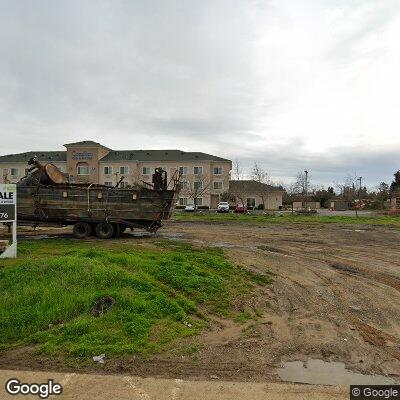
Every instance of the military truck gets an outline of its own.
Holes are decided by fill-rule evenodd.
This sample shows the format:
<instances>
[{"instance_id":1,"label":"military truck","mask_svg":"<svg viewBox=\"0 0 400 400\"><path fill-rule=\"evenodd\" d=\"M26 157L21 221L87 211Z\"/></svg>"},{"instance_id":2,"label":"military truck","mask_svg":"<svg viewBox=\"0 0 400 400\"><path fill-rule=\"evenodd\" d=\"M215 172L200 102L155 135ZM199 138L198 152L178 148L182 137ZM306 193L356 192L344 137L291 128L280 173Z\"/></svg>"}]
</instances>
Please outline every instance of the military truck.
<instances>
[{"instance_id":1,"label":"military truck","mask_svg":"<svg viewBox=\"0 0 400 400\"><path fill-rule=\"evenodd\" d=\"M162 225L162 221L170 218L174 208L180 188L180 177L176 172L168 182L166 172L158 167L153 175L152 184L144 182L140 186L129 188L119 188L122 178L115 187L111 187L92 183L85 184L77 183L71 183L67 174L62 173L54 164L50 163L42 165L34 158L28 161L30 167L27 173L17 184L17 217L18 223L49 224L56 224L60 226L73 225L73 233L75 237L83 239L94 234L99 238L106 239L119 236L128 228L133 229L137 228L144 229L150 232L156 232Z\"/></svg>"}]
</instances>

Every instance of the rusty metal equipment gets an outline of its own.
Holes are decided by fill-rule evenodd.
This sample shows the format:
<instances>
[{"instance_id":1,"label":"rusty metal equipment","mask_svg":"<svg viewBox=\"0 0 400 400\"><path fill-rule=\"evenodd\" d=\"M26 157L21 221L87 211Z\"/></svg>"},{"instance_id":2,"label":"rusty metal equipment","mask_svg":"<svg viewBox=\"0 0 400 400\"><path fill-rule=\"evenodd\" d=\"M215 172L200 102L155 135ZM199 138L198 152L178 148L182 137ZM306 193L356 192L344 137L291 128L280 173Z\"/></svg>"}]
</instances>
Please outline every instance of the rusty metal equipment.
<instances>
[{"instance_id":1,"label":"rusty metal equipment","mask_svg":"<svg viewBox=\"0 0 400 400\"><path fill-rule=\"evenodd\" d=\"M118 183L116 187L112 187L96 184L77 184L69 183L68 175L61 172L55 165L50 163L42 165L35 159L30 159L29 163L30 167L26 176L19 181L17 185L18 203L17 208L18 222L31 222L35 224L43 224L74 225L74 235L79 238L84 238L95 233L99 238L107 238L119 236L127 228L138 228L145 229L150 232L156 232L162 225L162 221L170 218L175 205L180 188L180 177L178 173L174 174L168 183L166 171L157 168L153 176L153 184L145 183L145 185L132 188L120 188Z\"/></svg>"}]
</instances>

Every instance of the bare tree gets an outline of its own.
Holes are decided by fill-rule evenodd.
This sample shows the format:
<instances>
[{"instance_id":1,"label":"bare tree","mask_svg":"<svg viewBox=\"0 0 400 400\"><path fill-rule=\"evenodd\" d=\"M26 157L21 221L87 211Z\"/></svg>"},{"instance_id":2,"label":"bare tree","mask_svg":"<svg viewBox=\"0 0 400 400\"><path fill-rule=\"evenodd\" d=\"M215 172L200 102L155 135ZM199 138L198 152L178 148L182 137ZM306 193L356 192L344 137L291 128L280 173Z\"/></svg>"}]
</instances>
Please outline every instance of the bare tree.
<instances>
[{"instance_id":1,"label":"bare tree","mask_svg":"<svg viewBox=\"0 0 400 400\"><path fill-rule=\"evenodd\" d=\"M236 204L240 204L246 206L247 204L247 198L248 190L246 185L245 183L242 185L236 185L234 188L230 187L229 193L229 197L235 200Z\"/></svg>"},{"instance_id":2,"label":"bare tree","mask_svg":"<svg viewBox=\"0 0 400 400\"><path fill-rule=\"evenodd\" d=\"M8 180L9 170L7 169L3 169L3 181L5 184L10 183L9 178Z\"/></svg>"},{"instance_id":3,"label":"bare tree","mask_svg":"<svg viewBox=\"0 0 400 400\"><path fill-rule=\"evenodd\" d=\"M381 208L382 208L383 210L385 201L389 199L390 194L389 189L390 191L389 186L388 184L384 182L379 182L381 183L377 186L378 192L376 197L380 203Z\"/></svg>"},{"instance_id":4,"label":"bare tree","mask_svg":"<svg viewBox=\"0 0 400 400\"><path fill-rule=\"evenodd\" d=\"M352 205L355 211L357 218L358 216L358 210L360 205L360 201L356 201L357 197L357 193L356 186L358 178L356 174L353 175L349 173L345 177L343 183L336 183L336 185L339 189L341 194L342 199L345 200Z\"/></svg>"},{"instance_id":5,"label":"bare tree","mask_svg":"<svg viewBox=\"0 0 400 400\"><path fill-rule=\"evenodd\" d=\"M309 173L307 177L306 176L305 172L298 172L296 176L296 181L291 185L290 190L293 194L305 194L307 188L307 191L313 191L313 190L310 184L311 178Z\"/></svg>"},{"instance_id":6,"label":"bare tree","mask_svg":"<svg viewBox=\"0 0 400 400\"><path fill-rule=\"evenodd\" d=\"M237 159L236 158L233 162L232 169L232 173L233 179L237 180L241 180L243 176L243 170L240 161Z\"/></svg>"},{"instance_id":7,"label":"bare tree","mask_svg":"<svg viewBox=\"0 0 400 400\"><path fill-rule=\"evenodd\" d=\"M221 193L220 200L221 201L223 202L234 203L236 200L235 196L229 191L224 191L226 192Z\"/></svg>"},{"instance_id":8,"label":"bare tree","mask_svg":"<svg viewBox=\"0 0 400 400\"><path fill-rule=\"evenodd\" d=\"M254 180L261 183L268 183L270 182L268 174L257 162L255 162L252 169L251 173L251 177L253 181Z\"/></svg>"},{"instance_id":9,"label":"bare tree","mask_svg":"<svg viewBox=\"0 0 400 400\"><path fill-rule=\"evenodd\" d=\"M185 190L189 198L193 199L195 210L197 209L198 202L198 198L202 197L202 195L208 192L210 188L211 183L211 179L209 174L203 173L199 173L186 178L184 181L185 183Z\"/></svg>"}]
</instances>

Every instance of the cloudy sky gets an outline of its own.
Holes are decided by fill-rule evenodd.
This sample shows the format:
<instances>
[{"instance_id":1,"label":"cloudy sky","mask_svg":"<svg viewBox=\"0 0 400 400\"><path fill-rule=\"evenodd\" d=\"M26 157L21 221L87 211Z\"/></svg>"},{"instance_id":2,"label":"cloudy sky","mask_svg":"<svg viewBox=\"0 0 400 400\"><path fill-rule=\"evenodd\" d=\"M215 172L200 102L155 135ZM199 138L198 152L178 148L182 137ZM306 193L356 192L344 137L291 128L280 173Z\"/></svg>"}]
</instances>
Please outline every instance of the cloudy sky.
<instances>
[{"instance_id":1,"label":"cloudy sky","mask_svg":"<svg viewBox=\"0 0 400 400\"><path fill-rule=\"evenodd\" d=\"M363 176L371 187L381 180L390 181L394 171L400 168L400 0L394 0L154 0L62 1L0 0L0 154L25 151L62 149L62 143L86 139L96 140L114 149L179 148L188 151L202 151L241 161L245 168L257 160L275 180L291 181L299 170L309 169L315 183L329 184L343 179L347 173Z\"/></svg>"}]
</instances>

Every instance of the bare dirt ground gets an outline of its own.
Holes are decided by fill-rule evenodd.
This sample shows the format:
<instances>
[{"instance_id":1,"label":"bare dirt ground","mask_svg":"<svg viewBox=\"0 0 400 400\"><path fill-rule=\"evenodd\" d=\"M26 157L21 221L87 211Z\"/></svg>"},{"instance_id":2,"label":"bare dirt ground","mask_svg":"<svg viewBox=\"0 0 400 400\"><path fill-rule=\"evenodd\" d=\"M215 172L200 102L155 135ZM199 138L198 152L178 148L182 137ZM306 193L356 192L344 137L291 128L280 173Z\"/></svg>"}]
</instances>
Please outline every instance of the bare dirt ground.
<instances>
[{"instance_id":1,"label":"bare dirt ground","mask_svg":"<svg viewBox=\"0 0 400 400\"><path fill-rule=\"evenodd\" d=\"M38 398L38 396L26 396L22 395L12 396L5 392L5 384L9 379L16 378L25 383L39 382L44 383L50 378L63 386L63 393L59 396L50 396L54 399L71 400L107 400L111 399L124 400L229 400L237 399L250 400L327 400L348 399L349 388L331 387L275 383L208 381L190 381L179 379L168 379L142 378L126 375L111 376L68 373L54 373L0 370L0 399L25 399Z\"/></svg>"},{"instance_id":2,"label":"bare dirt ground","mask_svg":"<svg viewBox=\"0 0 400 400\"><path fill-rule=\"evenodd\" d=\"M132 237L128 232L120 240L137 243L157 241L161 238L184 241L197 246L216 246L222 248L229 259L251 270L275 274L273 284L259 287L253 297L245 300L238 298L235 305L238 310L256 312L260 317L239 323L226 319L212 318L210 322L211 329L198 336L186 339L176 344L164 353L156 356L107 359L104 365L71 363L61 358L52 360L32 356L32 349L20 349L3 353L0 357L0 368L117 373L174 378L268 381L279 381L275 371L283 362L311 358L344 362L349 369L367 374L381 374L398 378L400 374L400 231L392 228L373 226L355 226L334 224L302 225L226 223L171 222L154 237ZM60 235L70 235L64 229Z\"/></svg>"},{"instance_id":3,"label":"bare dirt ground","mask_svg":"<svg viewBox=\"0 0 400 400\"><path fill-rule=\"evenodd\" d=\"M225 322L218 329L199 338L199 343L204 343L202 355L215 360L234 360L262 373L286 361L304 360L308 357L343 362L352 370L371 374L400 375L400 231L384 227L337 225L268 225L260 226L236 224L213 225L185 223L169 225L168 232L185 233L182 238L198 245L221 246L230 259L258 272L270 271L276 274L273 285L262 289L252 304L243 304L243 309L251 307L263 310L261 320L241 329Z\"/></svg>"}]
</instances>

